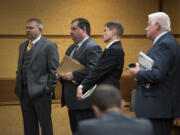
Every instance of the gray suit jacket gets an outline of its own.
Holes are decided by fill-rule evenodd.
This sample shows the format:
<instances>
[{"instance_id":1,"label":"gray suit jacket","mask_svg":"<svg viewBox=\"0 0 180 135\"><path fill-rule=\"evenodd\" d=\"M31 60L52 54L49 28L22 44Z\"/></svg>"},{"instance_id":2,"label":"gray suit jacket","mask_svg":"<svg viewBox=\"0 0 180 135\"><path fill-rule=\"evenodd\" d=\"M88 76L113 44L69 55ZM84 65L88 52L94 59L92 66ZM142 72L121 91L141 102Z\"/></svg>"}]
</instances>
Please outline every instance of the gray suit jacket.
<instances>
[{"instance_id":1,"label":"gray suit jacket","mask_svg":"<svg viewBox=\"0 0 180 135\"><path fill-rule=\"evenodd\" d=\"M129 116L127 116L118 111L112 111L114 112L109 112L105 114L102 118L87 120L79 122L78 131L77 135L153 135L153 129L151 124L148 120L142 119L134 119Z\"/></svg>"},{"instance_id":2,"label":"gray suit jacket","mask_svg":"<svg viewBox=\"0 0 180 135\"><path fill-rule=\"evenodd\" d=\"M151 71L139 71L137 75L137 82L138 80L136 91L135 111L137 117L156 118L167 118L180 117L180 104L179 97L180 91L179 93L180 85L179 79L180 77L180 46L178 42L176 40L170 33L167 33L158 39L158 40L146 54L154 60L154 64ZM145 83L150 83L150 88L145 88L142 84Z\"/></svg>"},{"instance_id":3,"label":"gray suit jacket","mask_svg":"<svg viewBox=\"0 0 180 135\"><path fill-rule=\"evenodd\" d=\"M27 71L27 84L29 96L33 98L45 92L50 93L56 86L56 70L58 66L59 62L59 58L58 51L56 44L50 41L43 37L41 37L39 41L34 45L33 52L29 67ZM16 83L15 92L18 97L20 97L22 93L22 75L21 75L23 60L23 55L27 45L28 45L28 41L26 41L20 45L19 50L19 54L18 67L16 75Z\"/></svg>"},{"instance_id":4,"label":"gray suit jacket","mask_svg":"<svg viewBox=\"0 0 180 135\"><path fill-rule=\"evenodd\" d=\"M88 38L76 52L73 56L73 58L80 62L81 64L85 66L85 68L73 72L73 79L78 83L76 84L75 84L71 81L61 80L62 84L62 106L67 105L68 109L87 109L91 108L91 107L88 102L89 101L83 100L85 101L78 101L76 95L77 91L77 87L85 77L86 77L90 70L92 70L98 61L102 53L100 46L90 38ZM71 56L70 55L76 45L74 44L67 49L66 54L67 56Z\"/></svg>"}]
</instances>

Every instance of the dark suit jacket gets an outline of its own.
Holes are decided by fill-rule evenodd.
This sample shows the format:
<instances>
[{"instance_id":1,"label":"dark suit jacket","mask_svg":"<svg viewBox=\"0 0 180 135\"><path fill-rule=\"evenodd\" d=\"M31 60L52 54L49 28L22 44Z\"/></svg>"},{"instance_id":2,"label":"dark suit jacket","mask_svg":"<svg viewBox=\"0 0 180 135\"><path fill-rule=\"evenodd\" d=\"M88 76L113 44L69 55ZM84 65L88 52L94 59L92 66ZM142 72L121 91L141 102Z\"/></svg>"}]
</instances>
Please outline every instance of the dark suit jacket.
<instances>
[{"instance_id":1,"label":"dark suit jacket","mask_svg":"<svg viewBox=\"0 0 180 135\"><path fill-rule=\"evenodd\" d=\"M56 70L58 66L59 62L59 58L58 51L56 44L50 41L43 37L41 37L39 41L34 45L33 52L29 67L27 71L27 82L28 92L30 97L35 97L45 92L49 93L50 92L56 87ZM16 75L16 83L15 92L18 97L20 97L22 92L22 75L21 75L23 60L23 55L27 45L28 45L28 41L26 41L20 45L19 50L19 54L18 67Z\"/></svg>"},{"instance_id":2,"label":"dark suit jacket","mask_svg":"<svg viewBox=\"0 0 180 135\"><path fill-rule=\"evenodd\" d=\"M135 109L136 115L137 117L158 118L171 118L175 117L179 115L180 117L180 110L179 112L180 105L179 98L179 94L177 98L176 96L178 92L180 94L179 90L180 80L179 82L180 72L180 47L178 43L174 37L169 33L167 33L161 37L152 47L146 54L154 60L154 64L151 71L139 71L137 75L137 80L138 82L136 90L136 96ZM150 83L150 88L145 88L142 84L145 83Z\"/></svg>"},{"instance_id":3,"label":"dark suit jacket","mask_svg":"<svg viewBox=\"0 0 180 135\"><path fill-rule=\"evenodd\" d=\"M80 70L77 70L73 72L73 80L74 80L78 83L76 84L75 84L71 81L62 80L62 87L63 91L62 96L62 105L67 105L68 109L87 109L91 108L87 101L81 101L83 102L78 101L76 95L77 91L77 87L81 82L87 75L89 72L89 71L93 69L102 53L100 46L96 43L90 38L88 38L76 52L73 56L74 60L75 59L85 66L86 67ZM70 55L76 45L74 44L67 49L66 54L67 56L71 56Z\"/></svg>"},{"instance_id":4,"label":"dark suit jacket","mask_svg":"<svg viewBox=\"0 0 180 135\"><path fill-rule=\"evenodd\" d=\"M124 52L120 41L116 41L118 42L113 43L110 47L103 52L103 54L99 60L99 61L93 70L92 70L81 84L83 85L83 92L89 89L96 84L104 83L113 85L118 88L120 88L120 83L119 83L121 75L123 70L124 62Z\"/></svg>"},{"instance_id":5,"label":"dark suit jacket","mask_svg":"<svg viewBox=\"0 0 180 135\"><path fill-rule=\"evenodd\" d=\"M134 119L130 117L125 115L118 111L112 111L114 112L109 112L105 114L102 118L87 120L79 122L78 131L77 135L153 135L153 131L151 123L147 120L141 119Z\"/></svg>"}]
</instances>

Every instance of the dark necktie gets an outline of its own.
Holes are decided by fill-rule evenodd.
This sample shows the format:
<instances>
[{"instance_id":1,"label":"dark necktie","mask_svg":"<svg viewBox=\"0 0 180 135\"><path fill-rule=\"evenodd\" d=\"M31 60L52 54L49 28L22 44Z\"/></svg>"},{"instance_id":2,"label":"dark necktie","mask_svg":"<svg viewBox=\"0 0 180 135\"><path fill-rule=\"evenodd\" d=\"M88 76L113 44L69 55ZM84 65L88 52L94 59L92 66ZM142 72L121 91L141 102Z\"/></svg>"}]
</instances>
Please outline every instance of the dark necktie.
<instances>
[{"instance_id":1,"label":"dark necktie","mask_svg":"<svg viewBox=\"0 0 180 135\"><path fill-rule=\"evenodd\" d=\"M73 50L70 56L73 57L75 54L77 50L78 46L79 45L76 45Z\"/></svg>"}]
</instances>

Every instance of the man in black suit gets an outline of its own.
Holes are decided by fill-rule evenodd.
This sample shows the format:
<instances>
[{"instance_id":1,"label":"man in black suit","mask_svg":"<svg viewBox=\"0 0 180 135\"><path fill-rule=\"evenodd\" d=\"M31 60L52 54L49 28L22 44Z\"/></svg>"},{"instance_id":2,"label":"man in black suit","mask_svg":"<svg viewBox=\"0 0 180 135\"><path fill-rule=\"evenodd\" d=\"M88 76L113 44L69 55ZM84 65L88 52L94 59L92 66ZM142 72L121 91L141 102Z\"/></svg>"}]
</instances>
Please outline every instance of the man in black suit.
<instances>
[{"instance_id":1,"label":"man in black suit","mask_svg":"<svg viewBox=\"0 0 180 135\"><path fill-rule=\"evenodd\" d=\"M76 91L77 87L80 83L94 66L95 66L102 52L100 46L89 37L90 35L90 30L91 32L89 21L83 18L78 18L74 20L73 20L71 24L71 33L70 33L74 42L66 51L66 55L71 57L75 59L85 66L83 69L74 71L75 72L68 72L61 76L57 74L57 78L61 80L62 84L62 106L67 105L68 109L68 114L69 116L71 129L73 134L77 131L77 123L82 120L87 119L94 117L94 113L88 101L85 101L81 102L77 100L76 95Z\"/></svg>"},{"instance_id":2,"label":"man in black suit","mask_svg":"<svg viewBox=\"0 0 180 135\"><path fill-rule=\"evenodd\" d=\"M120 106L122 107L121 103L121 99L119 90L115 87L111 85L103 84L98 86L92 94L90 98L92 102L92 107L95 113L98 118L96 119L87 120L79 122L78 131L77 135L153 135L153 130L150 121L143 119L134 119L131 117L123 114L120 110Z\"/></svg>"},{"instance_id":3,"label":"man in black suit","mask_svg":"<svg viewBox=\"0 0 180 135\"><path fill-rule=\"evenodd\" d=\"M158 12L149 15L148 25L146 29L146 34L149 39L153 40L153 45L147 53L147 55L153 59L154 63L151 70L140 70L138 63L135 68L129 68L129 72L136 77L137 83L136 91L135 112L137 117L142 117L150 119L154 127L155 131L155 135L170 135L171 130L173 123L173 119L176 117L180 117L179 106L179 96L176 95L179 93L179 89L180 83L179 85L180 67L180 44L176 41L175 37L170 34L171 29L170 26L170 21L169 17L166 13L162 12ZM147 82L151 87L146 87Z\"/></svg>"},{"instance_id":4,"label":"man in black suit","mask_svg":"<svg viewBox=\"0 0 180 135\"><path fill-rule=\"evenodd\" d=\"M56 44L48 40L41 35L43 27L42 21L36 18L32 18L26 21L26 32L28 40L22 43L19 48L19 54L18 67L16 75L16 81L15 94L19 97L23 116L24 124L24 135L39 135L39 121L40 123L41 129L43 135L53 135L53 131L51 117L51 95L53 91L56 86L56 70L58 66L59 62L59 58L58 51Z\"/></svg>"},{"instance_id":5,"label":"man in black suit","mask_svg":"<svg viewBox=\"0 0 180 135\"><path fill-rule=\"evenodd\" d=\"M87 76L81 83L77 90L77 97L80 101L83 93L85 92L96 84L104 83L113 85L119 89L120 87L120 78L123 70L124 62L124 53L123 49L121 45L120 38L122 35L124 30L122 24L116 21L112 21L105 24L103 35L104 42L108 43L108 44L97 64L95 67Z\"/></svg>"}]
</instances>

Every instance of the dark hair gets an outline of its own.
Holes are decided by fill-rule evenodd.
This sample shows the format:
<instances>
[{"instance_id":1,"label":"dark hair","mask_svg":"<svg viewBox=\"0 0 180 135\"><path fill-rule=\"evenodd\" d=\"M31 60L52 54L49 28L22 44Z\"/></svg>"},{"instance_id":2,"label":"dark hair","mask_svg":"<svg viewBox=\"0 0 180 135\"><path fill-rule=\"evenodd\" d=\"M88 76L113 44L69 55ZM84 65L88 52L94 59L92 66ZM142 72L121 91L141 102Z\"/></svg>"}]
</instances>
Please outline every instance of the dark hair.
<instances>
[{"instance_id":1,"label":"dark hair","mask_svg":"<svg viewBox=\"0 0 180 135\"><path fill-rule=\"evenodd\" d=\"M120 104L121 98L119 90L115 87L111 85L103 84L102 84L98 86L94 91L90 97L90 102L91 100L92 105L96 105L101 111L105 111L109 108L113 107L117 107L120 108Z\"/></svg>"},{"instance_id":2,"label":"dark hair","mask_svg":"<svg viewBox=\"0 0 180 135\"><path fill-rule=\"evenodd\" d=\"M77 21L78 21L78 26L79 28L84 30L85 29L86 29L86 33L90 36L91 30L90 24L88 20L83 18L78 18L74 19L71 23L71 24Z\"/></svg>"},{"instance_id":3,"label":"dark hair","mask_svg":"<svg viewBox=\"0 0 180 135\"><path fill-rule=\"evenodd\" d=\"M114 29L115 29L117 33L117 36L120 36L118 37L122 36L122 35L124 31L123 25L121 23L117 21L111 21L105 24L105 26L111 30Z\"/></svg>"},{"instance_id":4,"label":"dark hair","mask_svg":"<svg viewBox=\"0 0 180 135\"><path fill-rule=\"evenodd\" d=\"M43 28L43 24L41 20L37 18L31 18L27 20L26 23L32 22L36 22L38 26L38 28L42 30Z\"/></svg>"}]
</instances>

